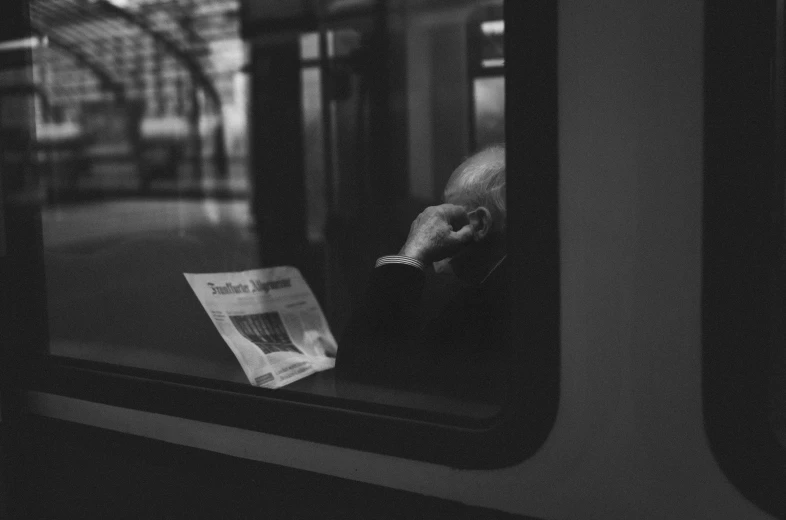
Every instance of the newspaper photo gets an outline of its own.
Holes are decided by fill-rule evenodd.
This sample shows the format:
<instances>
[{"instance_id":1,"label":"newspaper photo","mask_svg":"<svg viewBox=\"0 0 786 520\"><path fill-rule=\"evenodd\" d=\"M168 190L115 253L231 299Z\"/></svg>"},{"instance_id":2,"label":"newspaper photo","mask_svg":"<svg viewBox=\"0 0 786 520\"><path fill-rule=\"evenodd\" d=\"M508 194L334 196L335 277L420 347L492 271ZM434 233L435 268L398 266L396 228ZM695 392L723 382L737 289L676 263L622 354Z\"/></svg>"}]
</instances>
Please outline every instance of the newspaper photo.
<instances>
[{"instance_id":1,"label":"newspaper photo","mask_svg":"<svg viewBox=\"0 0 786 520\"><path fill-rule=\"evenodd\" d=\"M252 385L268 388L279 388L317 372L334 367L337 345L318 302L298 269L288 266L237 272L199 274L183 273L219 332L235 355Z\"/></svg>"}]
</instances>

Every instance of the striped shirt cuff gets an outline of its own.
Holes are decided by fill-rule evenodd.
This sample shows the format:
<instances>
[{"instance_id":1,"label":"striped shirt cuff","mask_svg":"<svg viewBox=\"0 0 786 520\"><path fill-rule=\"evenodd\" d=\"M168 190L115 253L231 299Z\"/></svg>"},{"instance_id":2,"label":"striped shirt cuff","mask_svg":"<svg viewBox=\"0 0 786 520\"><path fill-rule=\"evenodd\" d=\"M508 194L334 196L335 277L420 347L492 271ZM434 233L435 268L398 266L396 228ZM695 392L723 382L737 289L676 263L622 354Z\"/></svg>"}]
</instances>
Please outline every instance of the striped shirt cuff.
<instances>
[{"instance_id":1,"label":"striped shirt cuff","mask_svg":"<svg viewBox=\"0 0 786 520\"><path fill-rule=\"evenodd\" d=\"M381 257L376 261L375 268L383 265L390 264L404 264L412 266L417 268L421 270L425 270L425 264L417 259L411 257L399 255L390 255Z\"/></svg>"}]
</instances>

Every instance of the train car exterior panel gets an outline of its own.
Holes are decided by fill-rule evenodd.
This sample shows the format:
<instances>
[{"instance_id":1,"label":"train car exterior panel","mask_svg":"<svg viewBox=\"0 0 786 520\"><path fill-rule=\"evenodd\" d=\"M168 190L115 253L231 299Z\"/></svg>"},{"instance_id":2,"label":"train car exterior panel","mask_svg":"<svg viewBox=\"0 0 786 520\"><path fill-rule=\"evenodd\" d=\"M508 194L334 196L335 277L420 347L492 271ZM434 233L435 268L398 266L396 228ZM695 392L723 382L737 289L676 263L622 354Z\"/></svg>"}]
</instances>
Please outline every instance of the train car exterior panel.
<instances>
[{"instance_id":1,"label":"train car exterior panel","mask_svg":"<svg viewBox=\"0 0 786 520\"><path fill-rule=\"evenodd\" d=\"M697 0L605 0L598 2L559 0L558 17L560 303L560 400L557 418L550 435L535 455L516 465L492 470L467 470L274 435L37 392L27 394L28 412L304 471L530 517L554 519L767 519L773 517L745 498L722 471L708 441L703 415L702 372L702 218L704 166L704 36L705 2ZM507 147L527 145L508 141Z\"/></svg>"}]
</instances>

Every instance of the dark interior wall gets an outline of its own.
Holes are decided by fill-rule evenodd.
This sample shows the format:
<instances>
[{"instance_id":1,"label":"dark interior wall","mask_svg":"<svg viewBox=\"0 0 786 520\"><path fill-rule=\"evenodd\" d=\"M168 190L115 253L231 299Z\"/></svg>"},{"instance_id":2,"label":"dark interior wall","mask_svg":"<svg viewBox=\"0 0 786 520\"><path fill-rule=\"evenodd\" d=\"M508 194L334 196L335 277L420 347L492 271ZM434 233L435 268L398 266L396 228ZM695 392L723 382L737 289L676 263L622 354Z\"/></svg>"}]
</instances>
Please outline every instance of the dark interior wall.
<instances>
[{"instance_id":1,"label":"dark interior wall","mask_svg":"<svg viewBox=\"0 0 786 520\"><path fill-rule=\"evenodd\" d=\"M302 114L302 86L299 42L295 34L286 38L265 43L255 43L251 48L250 81L250 179L253 187L252 208L259 246L259 256L262 266L293 265L299 269L318 298L324 302L324 286L323 251L320 245L310 244L307 239L307 219L303 112Z\"/></svg>"},{"instance_id":2,"label":"dark interior wall","mask_svg":"<svg viewBox=\"0 0 786 520\"><path fill-rule=\"evenodd\" d=\"M288 41L251 46L251 133L252 151L250 156L253 185L253 209L261 243L271 246L262 251L262 260L273 265L281 259L287 260L306 240L306 225L303 138L300 51L298 40L294 36Z\"/></svg>"}]
</instances>

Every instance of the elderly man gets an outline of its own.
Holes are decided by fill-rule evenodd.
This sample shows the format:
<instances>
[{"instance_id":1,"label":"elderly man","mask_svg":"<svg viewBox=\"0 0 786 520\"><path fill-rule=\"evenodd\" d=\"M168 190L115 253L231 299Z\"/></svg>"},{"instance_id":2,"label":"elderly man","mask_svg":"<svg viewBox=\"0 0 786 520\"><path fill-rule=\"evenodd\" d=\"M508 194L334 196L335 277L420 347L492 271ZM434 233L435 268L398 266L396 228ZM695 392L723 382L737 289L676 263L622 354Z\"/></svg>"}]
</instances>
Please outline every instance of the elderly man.
<instances>
[{"instance_id":1,"label":"elderly man","mask_svg":"<svg viewBox=\"0 0 786 520\"><path fill-rule=\"evenodd\" d=\"M506 376L504 363L509 327L509 307L505 270L505 151L503 146L494 146L483 150L463 162L451 175L444 192L444 204L426 208L412 223L409 235L399 254L378 259L370 278L363 303L354 313L339 344L337 368L340 377L472 399L497 400ZM424 322L420 302L426 280L426 269L432 265L437 273L452 272L461 282L461 287L436 316Z\"/></svg>"}]
</instances>

